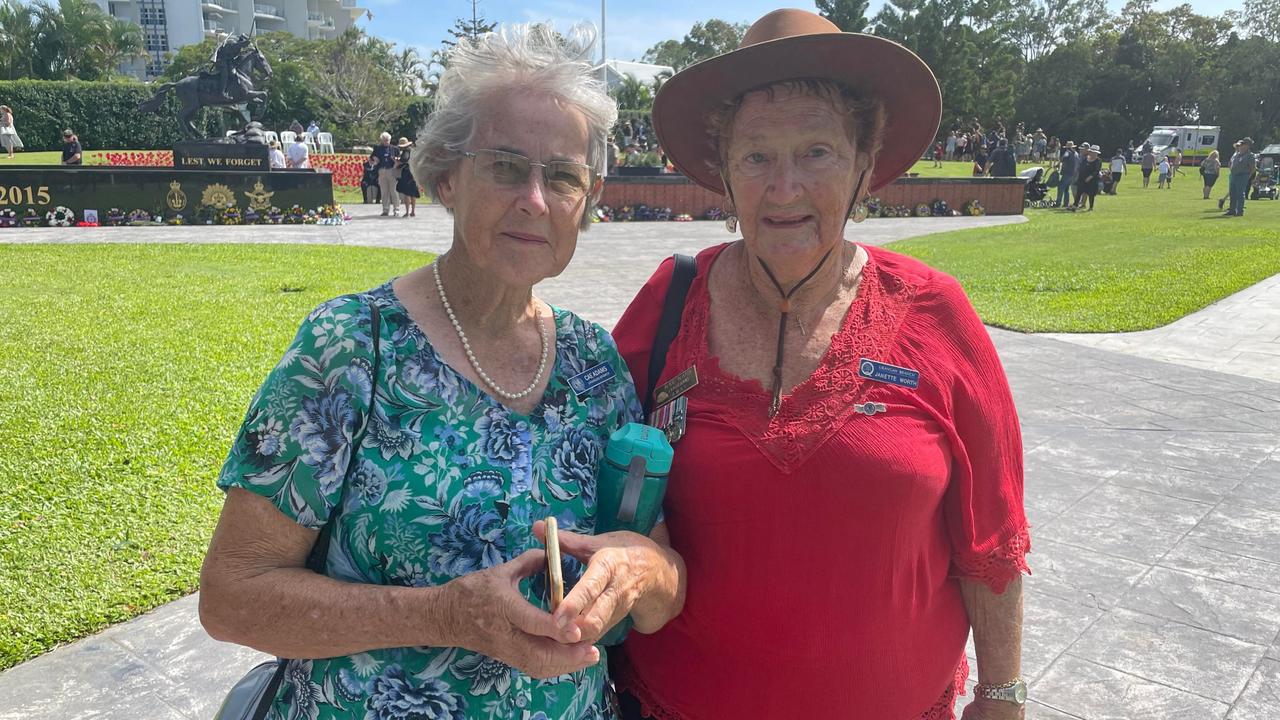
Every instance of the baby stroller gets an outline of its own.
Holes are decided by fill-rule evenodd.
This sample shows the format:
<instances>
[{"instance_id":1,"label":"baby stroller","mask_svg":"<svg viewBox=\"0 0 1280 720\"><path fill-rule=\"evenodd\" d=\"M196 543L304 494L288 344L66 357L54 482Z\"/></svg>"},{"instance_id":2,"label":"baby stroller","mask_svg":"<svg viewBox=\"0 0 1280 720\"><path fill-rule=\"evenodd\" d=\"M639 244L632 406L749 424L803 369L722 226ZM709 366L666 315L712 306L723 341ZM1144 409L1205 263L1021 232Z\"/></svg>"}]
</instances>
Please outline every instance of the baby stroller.
<instances>
[{"instance_id":1,"label":"baby stroller","mask_svg":"<svg viewBox=\"0 0 1280 720\"><path fill-rule=\"evenodd\" d=\"M1043 167L1032 167L1022 171L1018 174L1024 181L1024 207L1046 208L1052 205L1048 198L1048 188L1044 180L1045 171Z\"/></svg>"}]
</instances>

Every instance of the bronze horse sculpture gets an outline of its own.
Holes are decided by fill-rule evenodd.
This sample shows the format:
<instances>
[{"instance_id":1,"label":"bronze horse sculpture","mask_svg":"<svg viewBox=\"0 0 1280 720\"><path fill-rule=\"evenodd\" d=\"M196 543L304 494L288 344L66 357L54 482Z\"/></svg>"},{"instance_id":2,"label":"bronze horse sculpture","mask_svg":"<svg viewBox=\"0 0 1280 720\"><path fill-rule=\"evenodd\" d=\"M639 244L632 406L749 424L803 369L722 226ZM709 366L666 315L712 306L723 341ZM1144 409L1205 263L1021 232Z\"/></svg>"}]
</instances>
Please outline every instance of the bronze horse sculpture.
<instances>
[{"instance_id":1,"label":"bronze horse sculpture","mask_svg":"<svg viewBox=\"0 0 1280 720\"><path fill-rule=\"evenodd\" d=\"M247 124L251 118L250 105L255 105L258 111L265 105L267 92L253 89L252 80L255 74L270 79L272 71L267 59L256 46L250 44L235 58L230 60L233 70L230 74L230 81L224 94L220 83L219 68L160 85L152 97L140 103L138 107L141 112L155 112L161 108L166 94L173 90L180 101L179 121L186 135L192 139L201 139L201 135L194 122L195 115L202 107L225 107L237 110Z\"/></svg>"}]
</instances>

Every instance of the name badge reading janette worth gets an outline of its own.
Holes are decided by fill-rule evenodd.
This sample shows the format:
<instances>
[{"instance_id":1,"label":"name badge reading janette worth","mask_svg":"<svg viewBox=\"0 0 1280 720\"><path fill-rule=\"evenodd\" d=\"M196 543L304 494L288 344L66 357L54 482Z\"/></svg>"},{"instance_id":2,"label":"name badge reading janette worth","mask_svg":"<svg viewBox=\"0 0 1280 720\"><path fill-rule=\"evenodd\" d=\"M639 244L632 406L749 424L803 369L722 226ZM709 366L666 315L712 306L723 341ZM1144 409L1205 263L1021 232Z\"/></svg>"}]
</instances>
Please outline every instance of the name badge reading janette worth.
<instances>
[{"instance_id":1,"label":"name badge reading janette worth","mask_svg":"<svg viewBox=\"0 0 1280 720\"><path fill-rule=\"evenodd\" d=\"M914 389L918 387L920 375L917 371L864 358L859 361L858 374L862 377L877 381Z\"/></svg>"},{"instance_id":2,"label":"name badge reading janette worth","mask_svg":"<svg viewBox=\"0 0 1280 720\"><path fill-rule=\"evenodd\" d=\"M608 364L598 364L570 378L568 382L577 397L581 399L596 388L613 380L616 374L612 366Z\"/></svg>"},{"instance_id":3,"label":"name badge reading janette worth","mask_svg":"<svg viewBox=\"0 0 1280 720\"><path fill-rule=\"evenodd\" d=\"M661 405L669 402L673 399L682 396L698 384L698 379L696 366L690 366L689 368L676 375L658 387L654 393L654 402Z\"/></svg>"}]
</instances>

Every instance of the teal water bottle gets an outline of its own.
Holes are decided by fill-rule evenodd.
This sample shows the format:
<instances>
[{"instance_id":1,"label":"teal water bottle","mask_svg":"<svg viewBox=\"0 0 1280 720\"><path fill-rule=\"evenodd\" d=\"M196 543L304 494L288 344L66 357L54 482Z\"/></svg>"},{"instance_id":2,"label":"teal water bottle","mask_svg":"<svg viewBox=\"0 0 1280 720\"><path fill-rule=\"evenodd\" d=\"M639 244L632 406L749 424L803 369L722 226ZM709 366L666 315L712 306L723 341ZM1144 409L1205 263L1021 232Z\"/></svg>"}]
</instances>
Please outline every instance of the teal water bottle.
<instances>
[{"instance_id":1,"label":"teal water bottle","mask_svg":"<svg viewBox=\"0 0 1280 720\"><path fill-rule=\"evenodd\" d=\"M597 482L597 499L596 534L626 530L648 536L656 523L661 509L673 456L673 450L664 432L643 424L629 423L612 434L599 467ZM600 642L605 645L621 644L633 622L628 616L607 632Z\"/></svg>"}]
</instances>

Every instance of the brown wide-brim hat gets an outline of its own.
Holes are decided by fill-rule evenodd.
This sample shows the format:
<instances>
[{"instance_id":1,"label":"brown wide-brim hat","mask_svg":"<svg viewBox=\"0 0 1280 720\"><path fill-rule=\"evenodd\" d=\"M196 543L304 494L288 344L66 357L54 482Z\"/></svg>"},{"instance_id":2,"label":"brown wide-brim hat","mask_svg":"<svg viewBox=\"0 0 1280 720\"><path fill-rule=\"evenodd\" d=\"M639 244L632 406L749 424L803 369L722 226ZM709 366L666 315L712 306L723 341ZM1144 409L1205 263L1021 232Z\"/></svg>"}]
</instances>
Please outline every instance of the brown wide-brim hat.
<instances>
[{"instance_id":1,"label":"brown wide-brim hat","mask_svg":"<svg viewBox=\"0 0 1280 720\"><path fill-rule=\"evenodd\" d=\"M933 72L916 54L901 45L873 35L841 32L836 25L814 13L797 9L775 10L756 21L747 31L738 49L687 67L664 82L655 99L652 113L654 130L673 165L698 184L720 194L726 193L721 176L711 168L719 158L707 128L708 117L730 100L746 92L784 81L810 78L833 80L868 98L878 98L886 110L885 136L867 191L875 191L893 182L914 164L933 143L941 117L942 105L939 87Z\"/></svg>"},{"instance_id":2,"label":"brown wide-brim hat","mask_svg":"<svg viewBox=\"0 0 1280 720\"><path fill-rule=\"evenodd\" d=\"M400 148L404 148L408 147L412 145L411 141L404 137L401 137L398 141L397 146Z\"/></svg>"}]
</instances>

